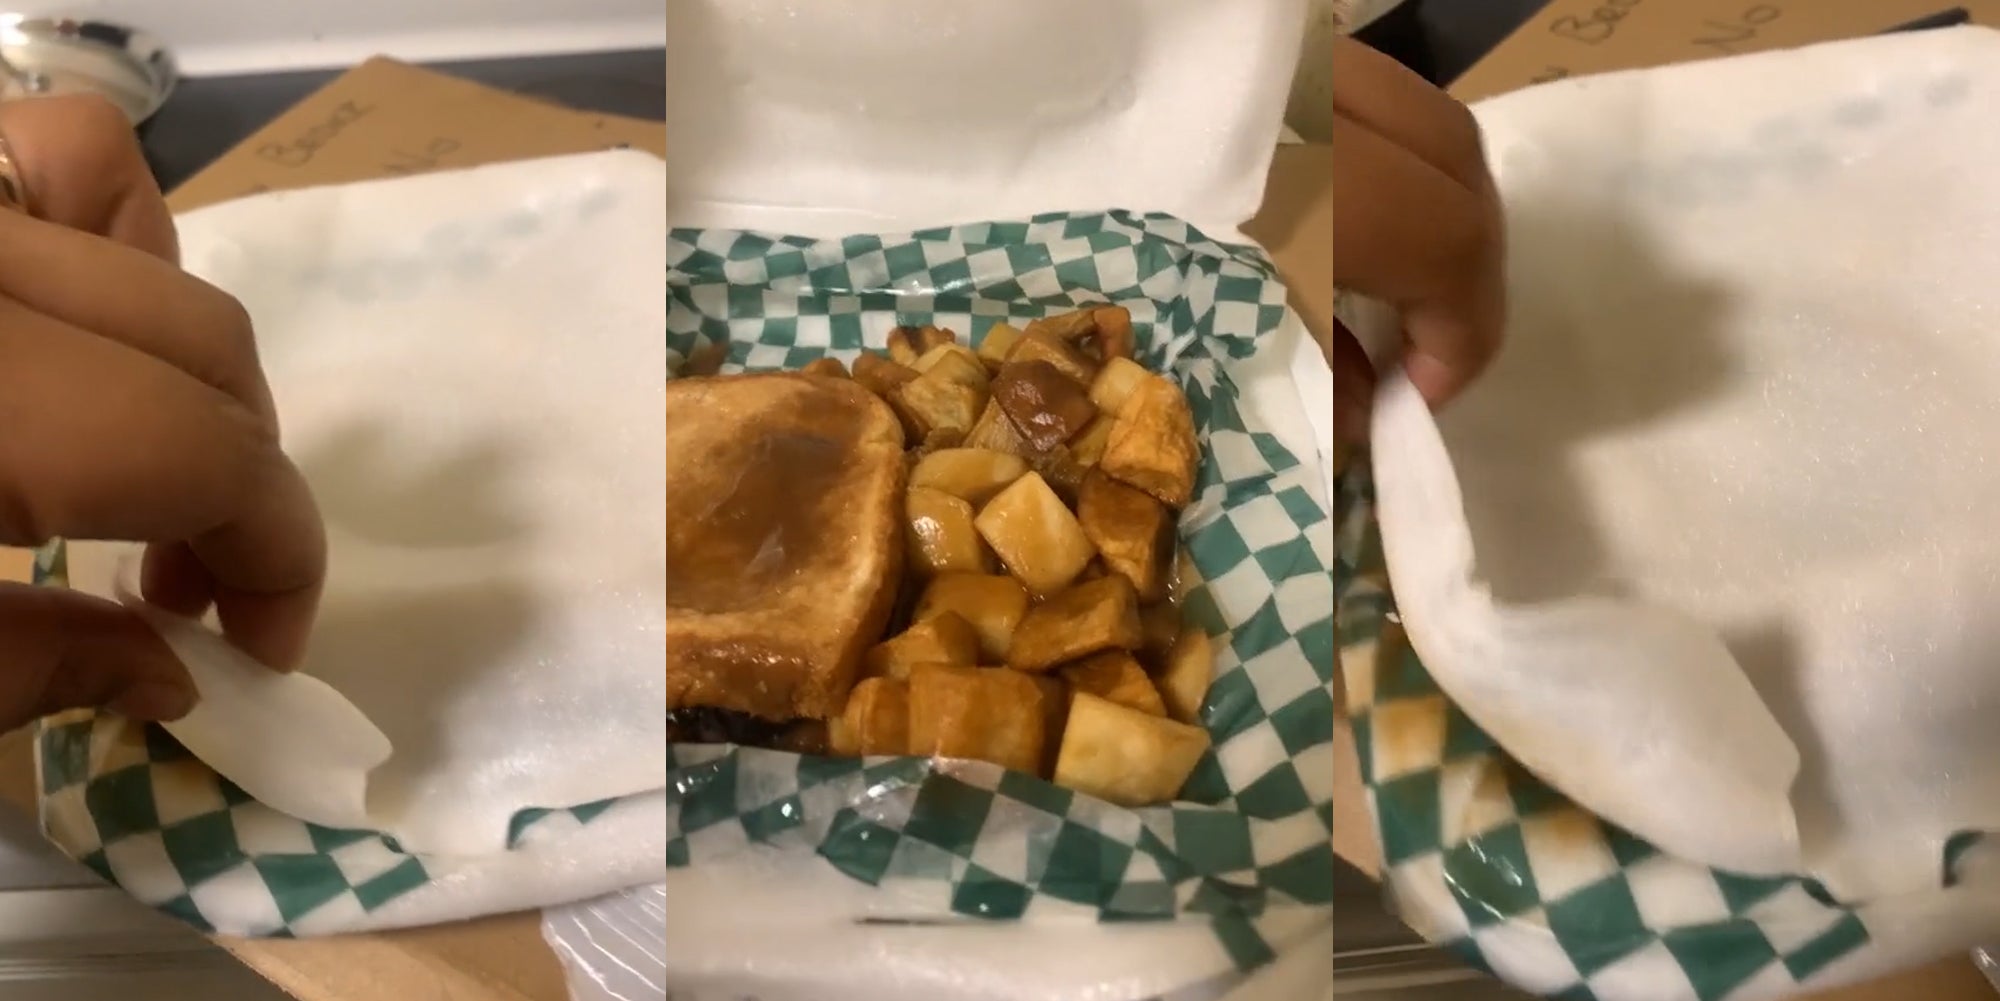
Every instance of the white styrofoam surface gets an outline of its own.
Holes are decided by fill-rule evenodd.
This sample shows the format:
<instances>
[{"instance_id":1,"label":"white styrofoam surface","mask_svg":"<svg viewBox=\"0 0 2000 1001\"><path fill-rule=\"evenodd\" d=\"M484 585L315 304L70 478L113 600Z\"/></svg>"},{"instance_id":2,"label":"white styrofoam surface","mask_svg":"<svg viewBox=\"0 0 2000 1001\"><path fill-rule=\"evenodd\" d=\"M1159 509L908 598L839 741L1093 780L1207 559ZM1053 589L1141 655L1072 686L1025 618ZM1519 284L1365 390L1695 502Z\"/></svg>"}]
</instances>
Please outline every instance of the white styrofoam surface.
<instances>
[{"instance_id":1,"label":"white styrofoam surface","mask_svg":"<svg viewBox=\"0 0 2000 1001\"><path fill-rule=\"evenodd\" d=\"M1998 758L2000 554L1990 526L2000 505L2000 361L1992 264L2000 255L2000 194L1987 167L2000 151L1990 119L2000 104L2000 33L1969 27L1566 82L1502 97L1477 108L1510 214L1511 341L1489 375L1439 421L1449 464L1419 407L1387 391L1378 402L1374 455L1385 548L1412 643L1450 696L1523 762L1590 809L1691 860L1748 872L1809 872L1844 900L1933 900L1945 839L1962 830L2000 830Z\"/></svg>"},{"instance_id":2,"label":"white styrofoam surface","mask_svg":"<svg viewBox=\"0 0 2000 1001\"><path fill-rule=\"evenodd\" d=\"M187 75L210 75L347 66L374 55L390 55L410 62L659 47L664 42L663 0L567 0L560 4L523 0L280 0L18 0L5 8L10 12L107 20L151 32L172 47ZM688 0L664 0L670 6Z\"/></svg>"},{"instance_id":3,"label":"white styrofoam surface","mask_svg":"<svg viewBox=\"0 0 2000 1001\"><path fill-rule=\"evenodd\" d=\"M803 0L677 0L668 7L669 214L672 224L788 231L813 237L882 232L1058 211L1119 208L1172 213L1227 239L1259 206L1305 24L1306 0L963 0L947 5L878 0L826 4Z\"/></svg>"}]
</instances>

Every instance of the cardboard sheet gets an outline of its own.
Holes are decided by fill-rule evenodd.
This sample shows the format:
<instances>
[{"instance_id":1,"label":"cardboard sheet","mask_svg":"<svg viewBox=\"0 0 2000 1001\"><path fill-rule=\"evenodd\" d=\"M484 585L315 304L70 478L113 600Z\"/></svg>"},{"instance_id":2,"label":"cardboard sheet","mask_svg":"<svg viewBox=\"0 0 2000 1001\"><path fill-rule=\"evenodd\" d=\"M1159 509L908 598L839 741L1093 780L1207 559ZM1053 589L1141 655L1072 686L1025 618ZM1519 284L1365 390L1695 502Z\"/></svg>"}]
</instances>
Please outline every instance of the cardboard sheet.
<instances>
[{"instance_id":1,"label":"cardboard sheet","mask_svg":"<svg viewBox=\"0 0 2000 1001\"><path fill-rule=\"evenodd\" d=\"M1451 92L1462 100L1472 101L1548 80L1791 47L1878 33L1953 7L1964 7L1979 24L2000 25L2000 0L1638 0L1555 0L1451 85Z\"/></svg>"}]
</instances>

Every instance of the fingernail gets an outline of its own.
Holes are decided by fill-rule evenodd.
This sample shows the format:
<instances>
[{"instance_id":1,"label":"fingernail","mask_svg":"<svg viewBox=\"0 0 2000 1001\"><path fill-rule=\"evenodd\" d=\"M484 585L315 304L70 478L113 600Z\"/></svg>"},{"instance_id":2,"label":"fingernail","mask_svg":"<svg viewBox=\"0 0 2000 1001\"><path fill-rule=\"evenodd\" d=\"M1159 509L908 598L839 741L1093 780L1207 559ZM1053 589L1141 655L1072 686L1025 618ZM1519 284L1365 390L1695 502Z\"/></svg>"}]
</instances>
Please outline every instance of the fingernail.
<instances>
[{"instance_id":1,"label":"fingernail","mask_svg":"<svg viewBox=\"0 0 2000 1001\"><path fill-rule=\"evenodd\" d=\"M167 682L142 682L125 689L106 707L109 711L136 721L149 722L161 722L177 720L189 714L197 703L197 696L191 687Z\"/></svg>"},{"instance_id":2,"label":"fingernail","mask_svg":"<svg viewBox=\"0 0 2000 1001\"><path fill-rule=\"evenodd\" d=\"M1435 408L1448 401L1457 390L1459 381L1455 372L1443 362L1434 357L1420 353L1410 353L1404 361L1405 371L1411 383L1431 406Z\"/></svg>"}]
</instances>

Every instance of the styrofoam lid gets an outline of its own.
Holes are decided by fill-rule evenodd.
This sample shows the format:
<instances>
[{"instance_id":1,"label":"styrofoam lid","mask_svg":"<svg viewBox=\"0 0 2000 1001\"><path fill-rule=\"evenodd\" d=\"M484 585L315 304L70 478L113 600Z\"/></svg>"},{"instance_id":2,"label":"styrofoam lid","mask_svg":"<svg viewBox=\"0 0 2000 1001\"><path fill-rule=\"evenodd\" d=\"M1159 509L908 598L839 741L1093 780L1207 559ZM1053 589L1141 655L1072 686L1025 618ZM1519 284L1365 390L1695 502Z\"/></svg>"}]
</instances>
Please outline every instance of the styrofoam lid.
<instances>
[{"instance_id":1,"label":"styrofoam lid","mask_svg":"<svg viewBox=\"0 0 2000 1001\"><path fill-rule=\"evenodd\" d=\"M1169 212L1219 236L1231 236L1258 208L1300 49L1306 0L866 0L670 0L667 7L669 221L676 225L760 229L823 236L1021 217L1044 211L1117 208Z\"/></svg>"}]
</instances>

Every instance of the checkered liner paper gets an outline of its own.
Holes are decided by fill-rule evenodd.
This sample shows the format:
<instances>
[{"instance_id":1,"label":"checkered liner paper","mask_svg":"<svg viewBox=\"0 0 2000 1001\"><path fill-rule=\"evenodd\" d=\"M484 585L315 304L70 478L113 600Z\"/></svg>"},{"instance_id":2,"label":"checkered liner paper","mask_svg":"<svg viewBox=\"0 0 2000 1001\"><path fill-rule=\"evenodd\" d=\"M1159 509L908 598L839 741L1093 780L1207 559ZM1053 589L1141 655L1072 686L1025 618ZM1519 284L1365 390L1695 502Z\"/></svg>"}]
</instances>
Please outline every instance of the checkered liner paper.
<instances>
[{"instance_id":1,"label":"checkered liner paper","mask_svg":"<svg viewBox=\"0 0 2000 1001\"><path fill-rule=\"evenodd\" d=\"M392 902L421 895L479 866L479 860L412 854L380 832L324 828L265 807L195 758L161 728L88 711L71 711L39 722L37 752L43 831L59 848L138 900L206 931L245 937L290 937L337 933L370 923L366 917ZM513 816L508 834L510 850L537 845L575 831L612 810L658 810L655 794L559 809L529 809ZM37 552L34 576L38 585L67 586L62 545L59 541Z\"/></svg>"},{"instance_id":2,"label":"checkered liner paper","mask_svg":"<svg viewBox=\"0 0 2000 1001\"><path fill-rule=\"evenodd\" d=\"M1190 617L1217 638L1217 676L1201 716L1214 744L1174 804L1134 810L1118 808L988 764L901 758L839 760L730 747L682 746L672 749L669 801L670 866L719 861L753 843L816 853L838 870L889 892L912 920L1033 918L1038 909L1091 908L1107 921L1183 916L1209 920L1240 968L1253 968L1272 954L1258 928L1276 908L1331 906L1332 524L1311 466L1289 452L1242 410L1233 373L1285 315L1284 289L1259 251L1216 243L1173 218L1116 213L1044 215L1023 223L982 224L896 236L820 241L708 230L675 230L669 237L669 348L683 356L701 343L727 341L733 369L793 369L824 355L851 359L900 324L938 324L976 342L997 322L1014 323L1106 301L1129 307L1148 365L1173 374L1188 394L1204 448L1195 501L1184 512L1180 535L1201 580L1186 600Z\"/></svg>"},{"instance_id":3,"label":"checkered liner paper","mask_svg":"<svg viewBox=\"0 0 2000 1001\"><path fill-rule=\"evenodd\" d=\"M1467 961L1531 992L1568 1001L1751 1001L1857 979L1925 959L1906 938L1890 944L1871 935L1870 922L1888 919L1867 905L1845 906L1808 878L1738 876L1670 856L1593 816L1523 770L1443 694L1410 647L1395 613L1373 510L1372 484L1364 454L1337 478L1335 583L1345 695L1363 776L1384 854L1384 882L1398 913L1431 940L1447 946ZM1964 836L1948 844L1942 870L1950 873L1978 839Z\"/></svg>"}]
</instances>

